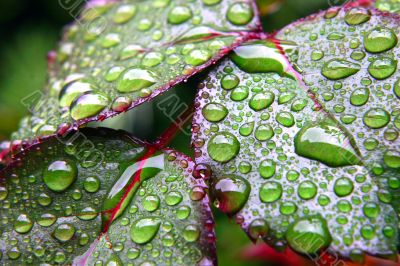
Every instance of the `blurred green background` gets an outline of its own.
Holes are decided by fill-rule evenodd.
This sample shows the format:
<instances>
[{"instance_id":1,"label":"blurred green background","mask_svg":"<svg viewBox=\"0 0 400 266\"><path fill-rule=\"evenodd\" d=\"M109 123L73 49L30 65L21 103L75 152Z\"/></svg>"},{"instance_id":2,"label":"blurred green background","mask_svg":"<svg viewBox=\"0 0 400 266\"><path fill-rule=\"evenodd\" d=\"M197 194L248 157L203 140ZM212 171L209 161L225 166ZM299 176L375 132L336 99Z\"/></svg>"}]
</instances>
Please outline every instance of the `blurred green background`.
<instances>
[{"instance_id":1,"label":"blurred green background","mask_svg":"<svg viewBox=\"0 0 400 266\"><path fill-rule=\"evenodd\" d=\"M62 8L58 1L70 4L74 2L84 3L84 0L2 0L0 4L0 33L1 37L0 50L0 141L8 138L11 132L16 130L20 119L28 112L19 101L31 92L43 88L46 81L46 56L48 52L56 47L63 26L72 21L76 13L70 13ZM260 6L265 15L262 20L266 32L273 32L293 21L317 11L328 7L328 0L258 0ZM245 235L235 223L219 213L215 210L217 227L217 240L220 265L238 266L243 265L267 265L266 261L244 261L241 257L242 250L251 244ZM188 150L189 137L183 136L177 140L184 144L174 146L182 146L184 150ZM166 120L162 115L152 114L155 120ZM146 106L142 108L151 110L152 106ZM194 94L192 93L187 102L190 102Z\"/></svg>"}]
</instances>

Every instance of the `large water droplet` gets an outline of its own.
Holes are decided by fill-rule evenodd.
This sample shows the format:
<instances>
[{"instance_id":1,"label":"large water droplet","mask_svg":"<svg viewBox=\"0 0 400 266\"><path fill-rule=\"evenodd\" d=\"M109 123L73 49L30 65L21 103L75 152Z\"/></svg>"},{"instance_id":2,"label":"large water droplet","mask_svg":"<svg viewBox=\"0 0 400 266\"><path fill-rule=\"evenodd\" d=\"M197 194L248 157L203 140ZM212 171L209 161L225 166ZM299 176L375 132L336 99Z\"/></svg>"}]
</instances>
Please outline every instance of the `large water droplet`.
<instances>
[{"instance_id":1,"label":"large water droplet","mask_svg":"<svg viewBox=\"0 0 400 266\"><path fill-rule=\"evenodd\" d=\"M370 92L368 88L359 88L355 90L354 90L351 95L350 97L350 101L352 105L358 106L362 106L363 105L367 102L369 98Z\"/></svg>"},{"instance_id":2,"label":"large water droplet","mask_svg":"<svg viewBox=\"0 0 400 266\"><path fill-rule=\"evenodd\" d=\"M276 201L281 198L283 190L282 191L282 186L278 182L272 181L270 181L265 183L261 186L259 194L261 201L267 203L271 203Z\"/></svg>"},{"instance_id":3,"label":"large water droplet","mask_svg":"<svg viewBox=\"0 0 400 266\"><path fill-rule=\"evenodd\" d=\"M385 152L384 157L384 161L387 166L395 169L400 168L400 152L399 152L395 150L389 150Z\"/></svg>"},{"instance_id":4,"label":"large water droplet","mask_svg":"<svg viewBox=\"0 0 400 266\"><path fill-rule=\"evenodd\" d=\"M201 65L206 62L210 59L212 55L211 55L210 51L203 49L194 49L196 50L192 50L186 57L185 55L185 62L190 65L197 66Z\"/></svg>"},{"instance_id":5,"label":"large water droplet","mask_svg":"<svg viewBox=\"0 0 400 266\"><path fill-rule=\"evenodd\" d=\"M118 24L122 24L128 22L136 13L136 8L134 5L130 5L126 4L127 5L121 5L116 11L113 18L114 22Z\"/></svg>"},{"instance_id":6,"label":"large water droplet","mask_svg":"<svg viewBox=\"0 0 400 266\"><path fill-rule=\"evenodd\" d=\"M264 238L268 234L269 230L269 227L266 221L266 220L259 218L252 221L249 226L248 233L251 239L256 240L260 238Z\"/></svg>"},{"instance_id":7,"label":"large water droplet","mask_svg":"<svg viewBox=\"0 0 400 266\"><path fill-rule=\"evenodd\" d=\"M322 69L322 75L329 79L334 80L342 79L350 76L355 74L356 73L361 69L361 65L352 62L341 59L333 59L325 63Z\"/></svg>"},{"instance_id":8,"label":"large water droplet","mask_svg":"<svg viewBox=\"0 0 400 266\"><path fill-rule=\"evenodd\" d=\"M295 152L299 155L311 159L317 160L331 167L335 167L360 164L358 149L355 148L355 142L351 135L338 127L331 122L322 122L305 126L295 135Z\"/></svg>"},{"instance_id":9,"label":"large water droplet","mask_svg":"<svg viewBox=\"0 0 400 266\"><path fill-rule=\"evenodd\" d=\"M249 104L250 108L256 111L260 111L267 108L274 102L275 96L272 92L266 92L262 93L258 93L253 96L249 102Z\"/></svg>"},{"instance_id":10,"label":"large water droplet","mask_svg":"<svg viewBox=\"0 0 400 266\"><path fill-rule=\"evenodd\" d=\"M71 116L74 120L78 120L83 119L94 116L101 112L104 108L108 106L109 101L108 97L102 94L89 92L84 94L75 100L71 106L70 111Z\"/></svg>"},{"instance_id":11,"label":"large water droplet","mask_svg":"<svg viewBox=\"0 0 400 266\"><path fill-rule=\"evenodd\" d=\"M227 116L228 112L227 108L223 105L218 103L209 103L203 107L202 112L203 115L205 119L211 122L218 122L222 120Z\"/></svg>"},{"instance_id":12,"label":"large water droplet","mask_svg":"<svg viewBox=\"0 0 400 266\"><path fill-rule=\"evenodd\" d=\"M140 90L149 87L157 82L157 81L155 77L157 76L152 72L148 70L133 68L135 69L130 69L124 72L125 73L121 76L117 85L117 90L120 92L132 92Z\"/></svg>"},{"instance_id":13,"label":"large water droplet","mask_svg":"<svg viewBox=\"0 0 400 266\"><path fill-rule=\"evenodd\" d=\"M304 181L300 183L298 187L298 194L302 199L307 200L314 198L317 194L318 189L316 185L311 181Z\"/></svg>"},{"instance_id":14,"label":"large water droplet","mask_svg":"<svg viewBox=\"0 0 400 266\"><path fill-rule=\"evenodd\" d=\"M376 129L381 128L387 125L390 121L390 115L386 110L379 108L372 108L365 113L363 119L364 124L369 127L372 128Z\"/></svg>"},{"instance_id":15,"label":"large water droplet","mask_svg":"<svg viewBox=\"0 0 400 266\"><path fill-rule=\"evenodd\" d=\"M65 223L57 226L57 228L55 229L53 234L55 238L61 242L66 242L70 240L74 235L75 234L75 230L74 226L70 224Z\"/></svg>"},{"instance_id":16,"label":"large water droplet","mask_svg":"<svg viewBox=\"0 0 400 266\"><path fill-rule=\"evenodd\" d=\"M276 168L276 164L273 160L269 159L266 159L261 162L258 169L260 174L263 178L270 178L275 174Z\"/></svg>"},{"instance_id":17,"label":"large water droplet","mask_svg":"<svg viewBox=\"0 0 400 266\"><path fill-rule=\"evenodd\" d=\"M192 12L189 7L183 6L176 6L172 8L168 14L168 22L172 24L180 24L185 22L192 17Z\"/></svg>"},{"instance_id":18,"label":"large water droplet","mask_svg":"<svg viewBox=\"0 0 400 266\"><path fill-rule=\"evenodd\" d=\"M16 219L14 223L14 230L19 233L22 234L24 234L28 232L32 229L33 225L33 222L31 218L26 214L20 214Z\"/></svg>"},{"instance_id":19,"label":"large water droplet","mask_svg":"<svg viewBox=\"0 0 400 266\"><path fill-rule=\"evenodd\" d=\"M237 25L244 25L250 22L252 19L254 15L252 8L248 3L240 2L231 5L228 10L227 14L227 18L232 24Z\"/></svg>"},{"instance_id":20,"label":"large water droplet","mask_svg":"<svg viewBox=\"0 0 400 266\"><path fill-rule=\"evenodd\" d=\"M133 223L131 227L130 234L132 241L138 244L144 244L150 242L155 236L159 230L160 225L161 223L160 219L156 218L143 218Z\"/></svg>"},{"instance_id":21,"label":"large water droplet","mask_svg":"<svg viewBox=\"0 0 400 266\"><path fill-rule=\"evenodd\" d=\"M285 71L287 67L287 62L285 58L280 51L273 42L265 41L254 41L240 46L235 49L231 55L232 61L242 70L249 73L262 73L275 72L281 75L285 74ZM295 46L294 42L291 46Z\"/></svg>"},{"instance_id":22,"label":"large water droplet","mask_svg":"<svg viewBox=\"0 0 400 266\"><path fill-rule=\"evenodd\" d=\"M315 254L323 248L325 248L329 246L332 240L326 221L322 217L318 216L307 217L301 218L294 222L289 228L286 234L286 238L290 246L295 250L302 253L309 254Z\"/></svg>"},{"instance_id":23,"label":"large water droplet","mask_svg":"<svg viewBox=\"0 0 400 266\"><path fill-rule=\"evenodd\" d=\"M236 157L239 152L240 148L240 144L235 136L227 132L221 132L213 136L210 140L207 148L209 156L214 160L218 162L227 162L231 160Z\"/></svg>"},{"instance_id":24,"label":"large water droplet","mask_svg":"<svg viewBox=\"0 0 400 266\"><path fill-rule=\"evenodd\" d=\"M92 90L96 89L94 85L91 83L85 81L79 80L70 83L63 87L64 88L60 91L59 102L60 106L63 107L69 107L72 103L77 97L77 96L81 95L86 92L92 91Z\"/></svg>"},{"instance_id":25,"label":"large water droplet","mask_svg":"<svg viewBox=\"0 0 400 266\"><path fill-rule=\"evenodd\" d=\"M76 165L74 163L67 161L55 161L50 164L44 171L43 178L44 182L48 188L52 190L57 192L61 192L65 190L72 185L72 183L76 180L78 172Z\"/></svg>"},{"instance_id":26,"label":"large water droplet","mask_svg":"<svg viewBox=\"0 0 400 266\"><path fill-rule=\"evenodd\" d=\"M368 68L368 71L373 78L380 80L385 79L391 76L396 70L398 61L390 58L384 57L376 60L371 63Z\"/></svg>"},{"instance_id":27,"label":"large water droplet","mask_svg":"<svg viewBox=\"0 0 400 266\"><path fill-rule=\"evenodd\" d=\"M384 27L376 27L365 35L364 42L365 49L369 52L374 53L378 53L386 51L391 49L397 45L398 40L396 34L391 29Z\"/></svg>"},{"instance_id":28,"label":"large water droplet","mask_svg":"<svg viewBox=\"0 0 400 266\"><path fill-rule=\"evenodd\" d=\"M257 140L261 141L265 141L271 139L274 135L275 133L273 129L270 125L262 125L258 126L255 132L255 136Z\"/></svg>"},{"instance_id":29,"label":"large water droplet","mask_svg":"<svg viewBox=\"0 0 400 266\"><path fill-rule=\"evenodd\" d=\"M236 213L241 210L246 203L248 199L250 192L250 185L248 181L241 177L232 175L232 176L223 177L218 179L213 187L213 194L216 199L218 204L218 208L223 212L227 214L232 215Z\"/></svg>"},{"instance_id":30,"label":"large water droplet","mask_svg":"<svg viewBox=\"0 0 400 266\"><path fill-rule=\"evenodd\" d=\"M358 25L366 22L370 20L371 14L372 13L368 10L363 8L353 8L346 12L345 19L346 23L350 25Z\"/></svg>"},{"instance_id":31,"label":"large water droplet","mask_svg":"<svg viewBox=\"0 0 400 266\"><path fill-rule=\"evenodd\" d=\"M352 193L353 189L354 188L353 183L349 178L345 177L341 177L335 181L334 187L334 191L336 195L340 197L344 197L349 195Z\"/></svg>"}]
</instances>

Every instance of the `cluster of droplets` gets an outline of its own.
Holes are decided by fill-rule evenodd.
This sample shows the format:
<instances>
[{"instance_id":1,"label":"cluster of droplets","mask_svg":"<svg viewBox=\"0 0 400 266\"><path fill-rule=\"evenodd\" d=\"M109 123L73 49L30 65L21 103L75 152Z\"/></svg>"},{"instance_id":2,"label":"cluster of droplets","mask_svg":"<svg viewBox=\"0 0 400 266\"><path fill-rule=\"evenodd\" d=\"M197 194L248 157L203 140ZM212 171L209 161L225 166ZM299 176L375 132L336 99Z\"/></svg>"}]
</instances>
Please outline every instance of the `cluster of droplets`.
<instances>
[{"instance_id":1,"label":"cluster of droplets","mask_svg":"<svg viewBox=\"0 0 400 266\"><path fill-rule=\"evenodd\" d=\"M234 50L230 60L225 60L201 85L197 99L200 103L194 118L193 141L197 163L208 164L214 176L212 189L216 207L229 215L236 215L236 219L253 239L261 238L278 248L284 247L287 243L294 249L303 253L314 253L333 246L343 250L343 254L355 260L362 260L365 251L356 247L361 244L371 251L384 253L388 250L395 250L396 215L387 203L388 193L377 193L377 186L368 182L369 174L363 166L363 159L355 137L332 116L320 110L322 106L316 101L313 89L309 91L298 81L294 70L306 74L304 66L300 64L302 48L293 43L266 40L248 43ZM321 66L323 75L331 76L332 80L342 79L356 73L362 67L351 66L348 70L345 62L337 60ZM361 92L351 101L362 102L364 97ZM338 32L327 37L333 40L342 38ZM311 54L320 61L324 56L322 52ZM288 54L293 67L289 66L284 52ZM377 232L382 229L383 235ZM350 14L347 20L351 21Z\"/></svg>"},{"instance_id":2,"label":"cluster of droplets","mask_svg":"<svg viewBox=\"0 0 400 266\"><path fill-rule=\"evenodd\" d=\"M200 3L193 1L181 5L172 1L152 1L136 3L111 3L90 7L83 11L80 23L69 26L65 33L65 37L57 52L57 64L53 67L56 71L52 70L46 96L36 95L27 103L30 111L34 113L34 117L25 119L21 125L22 131L31 128L31 132L20 132L14 136L15 140L25 138L29 135L43 136L56 133L61 123L70 123L95 117L99 120L105 119L110 112L122 112L149 97L154 97L183 77L192 74L236 41L241 35L235 31L245 31L255 29L254 7L246 1L204 1ZM156 20L153 15L154 11L158 14ZM221 20L221 12L226 13Z\"/></svg>"},{"instance_id":3,"label":"cluster of droplets","mask_svg":"<svg viewBox=\"0 0 400 266\"><path fill-rule=\"evenodd\" d=\"M89 259L89 263L96 265L102 265L107 264L110 257L116 261L133 264L157 265L161 264L170 265L194 265L203 260L211 261L204 246L200 245L200 241L208 241L210 246L214 244L213 222L210 218L210 210L202 206L206 196L204 183L200 180L195 181L191 175L191 167L192 163L174 152L162 156L162 162L147 167L162 167L162 171L148 179L142 181L136 192L132 202L122 216L113 222L108 230L107 238L102 238ZM104 246L110 246L113 248L104 250ZM141 173L147 171L145 167Z\"/></svg>"}]
</instances>

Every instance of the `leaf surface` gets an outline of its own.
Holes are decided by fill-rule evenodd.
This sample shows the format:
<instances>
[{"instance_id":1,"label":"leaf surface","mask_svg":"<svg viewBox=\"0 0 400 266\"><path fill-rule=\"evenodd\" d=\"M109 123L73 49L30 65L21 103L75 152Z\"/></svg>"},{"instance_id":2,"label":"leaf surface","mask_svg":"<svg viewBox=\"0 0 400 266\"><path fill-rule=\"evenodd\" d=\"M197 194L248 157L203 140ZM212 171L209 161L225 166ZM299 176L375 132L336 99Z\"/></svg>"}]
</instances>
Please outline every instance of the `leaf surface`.
<instances>
[{"instance_id":1,"label":"leaf surface","mask_svg":"<svg viewBox=\"0 0 400 266\"><path fill-rule=\"evenodd\" d=\"M397 38L390 40L391 36L398 36L398 17L385 15L375 10L348 7L340 9L335 8L299 21L278 32L276 39L250 42L235 49L230 58L222 62L202 83L196 100L198 108L195 114L193 142L197 164L212 171L212 188L215 204L224 212L235 218L253 240L260 238L279 249L288 245L296 251L313 256L323 250L361 262L365 253L396 259L398 240L398 192L400 159L397 121L399 101L396 87L398 76L397 64L398 44ZM376 43L364 36L380 27L394 33L384 42Z\"/></svg>"},{"instance_id":2,"label":"leaf surface","mask_svg":"<svg viewBox=\"0 0 400 266\"><path fill-rule=\"evenodd\" d=\"M15 158L14 162L1 172L0 187L0 202L2 222L0 226L1 242L1 264L6 265L39 264L43 263L54 264L92 265L100 263L128 264L183 265L194 265L205 263L212 265L216 262L214 241L213 220L205 191L207 187L202 180L195 180L191 174L192 163L190 159L172 150L158 150L154 147L138 142L122 132L103 129L78 131L63 138L50 138L42 143L35 145Z\"/></svg>"},{"instance_id":3,"label":"leaf surface","mask_svg":"<svg viewBox=\"0 0 400 266\"><path fill-rule=\"evenodd\" d=\"M151 99L178 83L182 82L219 59L239 43L249 38L251 32L260 30L254 2L233 0L223 1L198 0L194 1L170 0L142 1L126 0L124 1L93 1L88 4L76 22L67 27L57 52L50 54L50 74L49 81L43 93L36 92L26 97L22 102L32 114L21 122L20 131L13 135L13 139L27 139L54 134L58 130L64 131L91 121L103 120Z\"/></svg>"}]
</instances>

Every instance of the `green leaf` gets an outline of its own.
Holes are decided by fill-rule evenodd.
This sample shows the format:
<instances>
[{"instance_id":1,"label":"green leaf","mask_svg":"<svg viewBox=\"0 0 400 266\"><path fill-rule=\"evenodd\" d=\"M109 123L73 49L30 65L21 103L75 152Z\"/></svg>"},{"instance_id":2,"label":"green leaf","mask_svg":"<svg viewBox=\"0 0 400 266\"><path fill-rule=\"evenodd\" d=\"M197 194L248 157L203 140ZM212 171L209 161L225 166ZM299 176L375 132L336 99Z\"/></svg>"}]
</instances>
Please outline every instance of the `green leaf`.
<instances>
[{"instance_id":1,"label":"green leaf","mask_svg":"<svg viewBox=\"0 0 400 266\"><path fill-rule=\"evenodd\" d=\"M383 11L395 12L399 13L400 11L400 2L397 0L376 0L376 2L375 4L377 8Z\"/></svg>"},{"instance_id":2,"label":"green leaf","mask_svg":"<svg viewBox=\"0 0 400 266\"><path fill-rule=\"evenodd\" d=\"M365 253L396 259L397 254L398 236L398 207L400 154L398 134L399 102L397 68L391 65L397 63L395 56L399 51L397 40L393 41L391 31L398 35L398 18L385 15L376 10L336 8L329 11L314 15L285 28L276 35L277 39L251 42L234 50L231 58L223 61L202 83L196 101L198 105L194 118L194 130L193 141L197 164L208 165L213 174L212 188L215 205L222 211L231 216L235 215L237 220L252 239L256 240L260 238L279 249L289 246L298 252L313 256L325 249L329 252L361 262ZM380 39L378 43L370 39L374 30L385 31L386 40ZM263 62L264 68L259 68L258 62ZM229 110L221 117L222 110ZM242 53L244 46L248 52Z\"/></svg>"},{"instance_id":3,"label":"green leaf","mask_svg":"<svg viewBox=\"0 0 400 266\"><path fill-rule=\"evenodd\" d=\"M26 97L23 102L32 114L21 122L20 131L13 135L13 139L26 139L53 134L61 127L63 131L69 127L82 125L90 121L102 120L148 101L173 86L186 80L193 75L215 62L248 37L251 32L259 29L258 22L252 2L232 0L224 1L189 1L171 0L141 1L127 0L122 2L106 1L94 1L87 5L79 20L67 27L57 53L52 55L49 81L43 94L37 92Z\"/></svg>"},{"instance_id":4,"label":"green leaf","mask_svg":"<svg viewBox=\"0 0 400 266\"><path fill-rule=\"evenodd\" d=\"M15 158L14 162L0 173L0 214L2 221L0 228L0 261L6 265L45 264L82 265L85 261L88 265L114 263L118 265L131 263L138 264L144 263L162 265L193 265L205 262L212 264L216 263L214 242L210 242L213 238L213 219L209 206L205 183L192 177L191 171L193 164L190 159L172 150L159 150L133 139L121 131L101 129L77 131L63 138L52 137L39 144L35 145Z\"/></svg>"}]
</instances>

